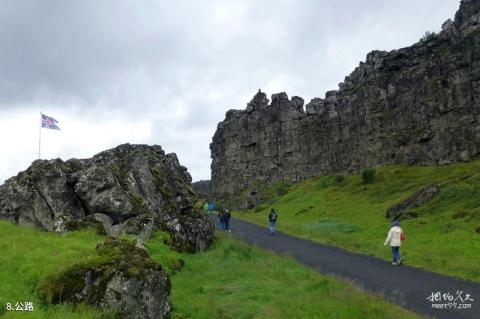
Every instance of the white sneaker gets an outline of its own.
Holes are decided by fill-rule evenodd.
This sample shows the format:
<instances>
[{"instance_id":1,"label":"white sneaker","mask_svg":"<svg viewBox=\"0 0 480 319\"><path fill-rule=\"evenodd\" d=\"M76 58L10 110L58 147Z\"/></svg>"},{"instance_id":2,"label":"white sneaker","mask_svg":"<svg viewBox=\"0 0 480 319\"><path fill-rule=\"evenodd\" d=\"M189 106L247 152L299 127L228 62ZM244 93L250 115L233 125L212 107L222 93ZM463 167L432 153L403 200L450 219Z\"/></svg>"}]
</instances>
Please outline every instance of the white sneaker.
<instances>
[{"instance_id":1,"label":"white sneaker","mask_svg":"<svg viewBox=\"0 0 480 319\"><path fill-rule=\"evenodd\" d=\"M396 265L395 266L399 264L395 262L392 262L392 265Z\"/></svg>"}]
</instances>

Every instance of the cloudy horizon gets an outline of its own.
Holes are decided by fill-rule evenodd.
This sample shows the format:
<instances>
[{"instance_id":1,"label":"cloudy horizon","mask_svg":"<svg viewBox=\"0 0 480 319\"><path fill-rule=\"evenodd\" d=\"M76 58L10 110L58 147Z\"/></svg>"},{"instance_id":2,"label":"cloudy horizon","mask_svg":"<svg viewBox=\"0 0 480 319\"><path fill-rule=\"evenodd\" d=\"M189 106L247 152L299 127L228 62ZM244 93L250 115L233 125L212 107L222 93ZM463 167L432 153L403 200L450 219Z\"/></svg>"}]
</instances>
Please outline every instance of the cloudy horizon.
<instances>
[{"instance_id":1,"label":"cloudy horizon","mask_svg":"<svg viewBox=\"0 0 480 319\"><path fill-rule=\"evenodd\" d=\"M338 89L338 84L373 50L393 50L413 44L427 31L439 31L443 22L453 17L459 5L459 0L396 1L392 0L294 1L208 1L200 3L189 1L120 1L6 0L0 5L0 70L0 145L2 152L0 159L0 183L28 167L38 156L39 112L58 119L61 131L42 130L42 158L85 158L123 143L159 144L167 152L176 152L181 164L187 167L194 180L210 179L210 142L218 123L229 109L243 109L259 88L269 95L282 91L303 97L306 102L315 97L323 97L326 91Z\"/></svg>"}]
</instances>

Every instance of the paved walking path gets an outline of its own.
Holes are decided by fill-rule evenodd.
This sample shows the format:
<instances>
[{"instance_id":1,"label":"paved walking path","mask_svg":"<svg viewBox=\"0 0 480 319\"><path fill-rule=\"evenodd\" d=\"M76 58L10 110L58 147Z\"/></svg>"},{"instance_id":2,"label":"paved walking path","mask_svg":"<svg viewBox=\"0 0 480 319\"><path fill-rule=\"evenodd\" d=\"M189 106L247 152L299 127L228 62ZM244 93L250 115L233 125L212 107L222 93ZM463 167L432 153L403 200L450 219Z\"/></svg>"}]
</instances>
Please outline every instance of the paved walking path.
<instances>
[{"instance_id":1,"label":"paved walking path","mask_svg":"<svg viewBox=\"0 0 480 319\"><path fill-rule=\"evenodd\" d=\"M281 255L291 256L300 262L324 274L339 276L348 279L365 290L383 295L388 300L413 311L430 317L446 319L467 318L480 319L480 284L473 283L407 266L393 266L390 262L372 257L353 253L334 247L321 244L280 233L273 236L269 234L267 228L232 218L231 222L232 234L249 243L272 250ZM457 291L462 291L461 298L465 299L467 292L474 301L465 301L464 304L471 304L471 309L433 309L431 304L449 304L444 301L432 302L426 299L434 293L449 294L454 298L458 297ZM218 218L211 216L212 221L218 226ZM457 299L456 303L463 303Z\"/></svg>"}]
</instances>

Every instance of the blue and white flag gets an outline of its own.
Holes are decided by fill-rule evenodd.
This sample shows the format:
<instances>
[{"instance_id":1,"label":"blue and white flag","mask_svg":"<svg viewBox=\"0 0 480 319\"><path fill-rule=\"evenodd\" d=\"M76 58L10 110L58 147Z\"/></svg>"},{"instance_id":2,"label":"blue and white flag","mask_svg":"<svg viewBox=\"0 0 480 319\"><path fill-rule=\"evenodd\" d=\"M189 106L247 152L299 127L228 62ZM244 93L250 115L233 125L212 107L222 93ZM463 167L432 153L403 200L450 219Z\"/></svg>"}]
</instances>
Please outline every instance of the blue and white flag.
<instances>
[{"instance_id":1,"label":"blue and white flag","mask_svg":"<svg viewBox=\"0 0 480 319\"><path fill-rule=\"evenodd\" d=\"M44 128L52 129L56 130L60 130L60 129L57 125L58 121L51 117L41 114L41 127Z\"/></svg>"}]
</instances>

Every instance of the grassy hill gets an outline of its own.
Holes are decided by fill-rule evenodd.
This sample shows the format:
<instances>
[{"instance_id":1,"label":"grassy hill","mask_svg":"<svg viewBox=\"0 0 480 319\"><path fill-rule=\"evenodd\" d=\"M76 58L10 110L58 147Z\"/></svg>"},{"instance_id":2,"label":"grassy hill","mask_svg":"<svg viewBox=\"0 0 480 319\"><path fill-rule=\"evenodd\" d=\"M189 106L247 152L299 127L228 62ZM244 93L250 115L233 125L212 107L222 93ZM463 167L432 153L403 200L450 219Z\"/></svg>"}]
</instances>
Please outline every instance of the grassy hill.
<instances>
[{"instance_id":1,"label":"grassy hill","mask_svg":"<svg viewBox=\"0 0 480 319\"><path fill-rule=\"evenodd\" d=\"M408 264L433 271L479 282L480 278L480 269L477 264L480 258L480 160L475 162L436 167L421 167L391 166L377 169L372 183L367 184L363 182L361 176L346 175L326 176L291 185L280 183L262 189L258 192L266 203L246 212L236 212L236 217L266 226L268 213L271 207L275 208L279 216L277 229L286 233L357 252L385 259L391 259L390 248L383 246L391 221L384 217L388 208L408 197L423 187L435 184L440 187L440 193L430 202L411 211L419 217L401 222L407 238L402 247L402 253Z\"/></svg>"},{"instance_id":2,"label":"grassy hill","mask_svg":"<svg viewBox=\"0 0 480 319\"><path fill-rule=\"evenodd\" d=\"M217 238L212 248L201 254L184 254L173 251L164 243L169 241L164 233L157 233L147 244L148 251L153 259L165 266L172 279L172 319L189 318L337 318L417 318L417 316L384 301L378 297L367 294L348 283L329 277L323 276L291 260L257 248L249 246L226 235ZM114 318L111 314L87 307L74 307L67 305L51 305L43 303L38 285L44 278L84 259L92 254L96 245L104 239L91 231L72 232L64 236L39 231L26 227L20 227L0 220L0 318L46 318L50 319L91 318ZM34 312L17 312L4 310L6 303L26 302L33 302Z\"/></svg>"}]
</instances>

